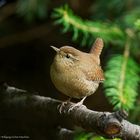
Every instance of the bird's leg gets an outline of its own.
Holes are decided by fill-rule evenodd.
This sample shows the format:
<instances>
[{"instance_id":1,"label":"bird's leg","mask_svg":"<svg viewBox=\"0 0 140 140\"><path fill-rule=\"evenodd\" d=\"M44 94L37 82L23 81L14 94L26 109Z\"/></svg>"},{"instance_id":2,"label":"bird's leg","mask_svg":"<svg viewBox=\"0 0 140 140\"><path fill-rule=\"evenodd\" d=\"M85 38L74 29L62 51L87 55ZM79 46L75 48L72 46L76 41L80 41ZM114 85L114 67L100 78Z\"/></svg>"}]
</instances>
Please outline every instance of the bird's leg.
<instances>
[{"instance_id":1,"label":"bird's leg","mask_svg":"<svg viewBox=\"0 0 140 140\"><path fill-rule=\"evenodd\" d=\"M65 106L70 102L71 98L67 98L69 99L61 103L58 107L60 114L63 112Z\"/></svg>"},{"instance_id":2,"label":"bird's leg","mask_svg":"<svg viewBox=\"0 0 140 140\"><path fill-rule=\"evenodd\" d=\"M84 98L77 103L72 105L71 106L69 110L70 111L72 111L75 107L79 107L83 105L83 103L87 96L84 97Z\"/></svg>"}]
</instances>

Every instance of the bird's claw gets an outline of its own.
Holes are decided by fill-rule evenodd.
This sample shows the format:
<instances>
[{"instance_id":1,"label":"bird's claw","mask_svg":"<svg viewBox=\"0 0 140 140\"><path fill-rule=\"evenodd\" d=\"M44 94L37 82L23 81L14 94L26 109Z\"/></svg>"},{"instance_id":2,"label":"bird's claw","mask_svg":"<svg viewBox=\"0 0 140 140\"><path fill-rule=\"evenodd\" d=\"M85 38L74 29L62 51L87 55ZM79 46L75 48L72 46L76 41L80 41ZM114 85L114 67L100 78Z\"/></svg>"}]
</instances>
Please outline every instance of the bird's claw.
<instances>
[{"instance_id":1,"label":"bird's claw","mask_svg":"<svg viewBox=\"0 0 140 140\"><path fill-rule=\"evenodd\" d=\"M73 109L80 108L87 108L85 107L87 106L83 105L83 101L81 101L75 104L74 103L70 105L69 109L68 110L65 108L66 106L69 102L69 101L70 100L63 102L59 105L58 106L59 112L60 114L65 113L66 113L67 110L69 114Z\"/></svg>"},{"instance_id":2,"label":"bird's claw","mask_svg":"<svg viewBox=\"0 0 140 140\"><path fill-rule=\"evenodd\" d=\"M58 106L59 112L61 115L64 111L65 106L69 103L66 101L67 102L63 102L59 105Z\"/></svg>"}]
</instances>

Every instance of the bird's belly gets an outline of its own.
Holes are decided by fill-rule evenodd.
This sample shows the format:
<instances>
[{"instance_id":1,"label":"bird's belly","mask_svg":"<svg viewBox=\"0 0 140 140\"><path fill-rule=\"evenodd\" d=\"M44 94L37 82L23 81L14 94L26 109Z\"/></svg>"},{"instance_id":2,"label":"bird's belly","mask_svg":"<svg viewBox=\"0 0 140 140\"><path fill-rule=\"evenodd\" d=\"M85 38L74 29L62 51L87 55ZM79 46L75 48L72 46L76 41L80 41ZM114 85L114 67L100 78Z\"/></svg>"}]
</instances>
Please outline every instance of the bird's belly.
<instances>
[{"instance_id":1,"label":"bird's belly","mask_svg":"<svg viewBox=\"0 0 140 140\"><path fill-rule=\"evenodd\" d=\"M78 78L78 76L74 74L68 75L68 74L67 72L65 76L65 73L60 74L56 73L56 75L53 71L53 75L51 77L53 83L58 90L64 94L70 97L75 98L82 98L86 96L88 96L94 93L98 87L99 85L99 83L94 81L90 81L86 80L84 76L79 76Z\"/></svg>"}]
</instances>

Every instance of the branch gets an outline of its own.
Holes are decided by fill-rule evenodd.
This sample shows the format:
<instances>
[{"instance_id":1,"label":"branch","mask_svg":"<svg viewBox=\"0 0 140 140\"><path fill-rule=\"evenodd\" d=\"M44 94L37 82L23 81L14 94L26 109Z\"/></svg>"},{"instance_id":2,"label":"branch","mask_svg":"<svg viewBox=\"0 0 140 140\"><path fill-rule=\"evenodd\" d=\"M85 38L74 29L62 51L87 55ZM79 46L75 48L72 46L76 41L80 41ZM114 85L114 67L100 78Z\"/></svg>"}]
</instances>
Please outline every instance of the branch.
<instances>
[{"instance_id":1,"label":"branch","mask_svg":"<svg viewBox=\"0 0 140 140\"><path fill-rule=\"evenodd\" d=\"M60 24L64 26L63 31L64 32L72 31L73 33L73 40L76 40L82 36L83 36L81 43L83 44L87 44L89 41L91 37L99 36L105 40L107 41L116 40L120 41L124 40L125 36L124 32L117 26L112 24L111 26L109 23L102 23L98 21L94 21L84 20L74 14L72 10L67 5L57 8L55 8L54 13L53 11L52 17L55 18L55 22L56 24ZM79 35L82 34L81 36Z\"/></svg>"},{"instance_id":2,"label":"branch","mask_svg":"<svg viewBox=\"0 0 140 140\"><path fill-rule=\"evenodd\" d=\"M135 108L135 102L138 95L137 89L138 91L138 85L140 81L139 74L139 66L138 64L129 53L130 53L130 48L132 44L132 37L133 33L131 33L132 31L128 29L127 33L126 40L124 48L124 52L123 55L117 54L111 57L107 64L105 74L106 79L104 83L105 92L107 97L108 97L109 102L114 106L114 109L123 109L128 111ZM132 81L133 79L133 83Z\"/></svg>"},{"instance_id":3,"label":"branch","mask_svg":"<svg viewBox=\"0 0 140 140\"><path fill-rule=\"evenodd\" d=\"M140 126L132 124L124 119L126 117L126 113L123 111L118 111L113 113L105 112L101 112L93 111L88 109L84 106L79 107L69 111L70 108L73 103L68 103L63 109L63 113L61 114L59 113L58 104L59 106L62 102L48 97L44 97L37 95L33 95L30 93L26 91L12 87L8 86L4 84L0 86L0 100L1 98L0 105L1 109L0 110L0 114L5 115L10 118L15 118L24 120L25 122L29 122L31 119L37 126L37 122L45 124L47 121L47 123L50 127L55 124L62 126L65 125L65 128L67 128L66 122L72 124L72 123L82 127L83 128L89 131L92 131L97 133L108 138L114 138L116 137L121 138L125 140L140 140Z\"/></svg>"},{"instance_id":4,"label":"branch","mask_svg":"<svg viewBox=\"0 0 140 140\"><path fill-rule=\"evenodd\" d=\"M130 39L128 38L126 41L124 52L123 57L123 62L122 62L120 74L118 86L119 94L120 101L122 105L125 104L126 104L126 99L123 97L125 97L124 94L124 90L125 86L123 85L125 85L126 77L126 70L129 58L130 43ZM123 108L123 106L120 107Z\"/></svg>"},{"instance_id":5,"label":"branch","mask_svg":"<svg viewBox=\"0 0 140 140\"><path fill-rule=\"evenodd\" d=\"M61 140L73 140L74 138L75 133L73 131L63 128L59 128L57 139L58 138Z\"/></svg>"}]
</instances>

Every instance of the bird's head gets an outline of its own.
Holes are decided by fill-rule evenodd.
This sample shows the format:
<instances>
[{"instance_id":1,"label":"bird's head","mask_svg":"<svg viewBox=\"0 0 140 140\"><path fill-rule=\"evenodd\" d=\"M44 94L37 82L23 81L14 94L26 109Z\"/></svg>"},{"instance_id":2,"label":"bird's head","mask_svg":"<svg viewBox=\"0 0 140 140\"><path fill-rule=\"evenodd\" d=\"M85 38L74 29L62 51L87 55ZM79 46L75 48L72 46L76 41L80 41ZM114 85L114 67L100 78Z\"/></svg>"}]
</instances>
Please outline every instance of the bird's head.
<instances>
[{"instance_id":1,"label":"bird's head","mask_svg":"<svg viewBox=\"0 0 140 140\"><path fill-rule=\"evenodd\" d=\"M51 47L52 49L56 51L56 55L54 59L55 63L59 64L58 63L60 64L58 65L62 65L66 67L68 66L72 66L73 65L79 61L80 61L81 54L84 53L78 50L73 47L68 46L64 46L60 48L59 48L52 46Z\"/></svg>"}]
</instances>

